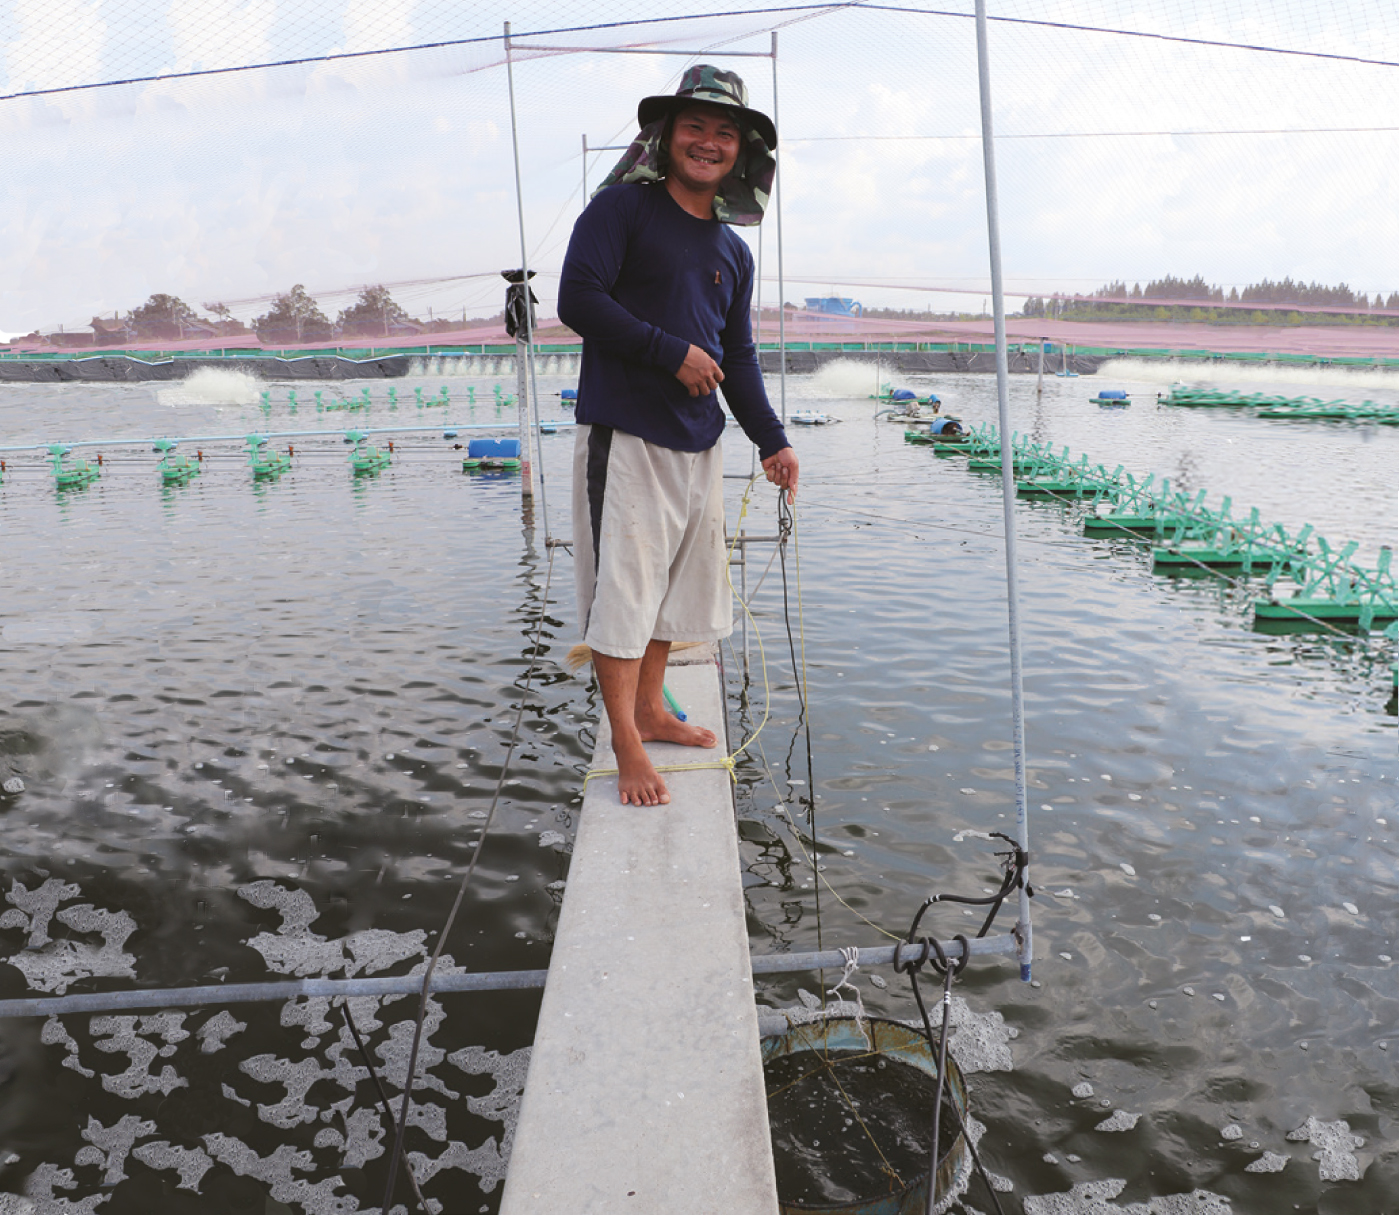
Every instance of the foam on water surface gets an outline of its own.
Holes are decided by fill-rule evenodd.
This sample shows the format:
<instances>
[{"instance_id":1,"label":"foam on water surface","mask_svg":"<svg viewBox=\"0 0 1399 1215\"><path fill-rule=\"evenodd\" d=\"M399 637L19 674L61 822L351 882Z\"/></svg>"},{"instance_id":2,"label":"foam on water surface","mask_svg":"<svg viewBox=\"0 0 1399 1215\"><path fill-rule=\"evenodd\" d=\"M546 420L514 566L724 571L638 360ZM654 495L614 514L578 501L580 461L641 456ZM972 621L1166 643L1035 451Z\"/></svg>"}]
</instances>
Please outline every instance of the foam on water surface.
<instances>
[{"instance_id":1,"label":"foam on water surface","mask_svg":"<svg viewBox=\"0 0 1399 1215\"><path fill-rule=\"evenodd\" d=\"M349 1030L327 997L283 1003L280 1024L303 1035L300 1055L263 1052L244 1057L218 1086L218 1098L255 1112L259 1121L301 1142L284 1142L269 1150L219 1130L180 1141L170 1133L178 1128L129 1112L108 1123L89 1115L70 1165L42 1161L30 1170L24 1198L0 1194L0 1215L32 1215L48 1211L96 1211L129 1176L131 1163L171 1176L176 1188L199 1194L209 1172L219 1166L264 1185L271 1200L314 1215L377 1211L347 1191L339 1169L359 1167L382 1156L392 1129L364 1087L370 1080ZM446 1169L472 1174L483 1193L491 1193L505 1177L530 1055L529 1047L505 1053L473 1045L449 1053L433 1041L447 1014L434 998L429 1003L408 1127L439 1147L435 1152L410 1151L409 1159L422 1184ZM190 1089L198 1058L234 1047L249 1025L224 1008L211 1013L165 1012L68 1018L83 1028L76 1037L61 1018L52 1017L42 1026L41 1042L62 1049L62 1065L99 1081L104 1092L131 1103ZM245 903L280 914L280 929L251 935L247 942L273 974L370 974L416 959L413 974L425 968L423 930L364 929L332 940L311 931L321 913L305 890L264 879L238 889ZM383 1083L400 1093L405 1081L416 1003L399 997L353 997L345 1003L359 1031L369 1041ZM12 886L9 928L25 932L41 952L54 946L50 933L55 922L90 932L108 924L87 904L64 909L63 902L82 897L80 886L50 881L34 889ZM427 1097L430 1091L503 1128L475 1146L452 1137L448 1107ZM446 1063L465 1077L492 1078L490 1091L461 1093L434 1071ZM33 967L22 972L33 989L50 990L54 976ZM399 1004L405 1016L394 1022L383 1014L386 1005ZM461 969L445 954L438 970L449 973ZM123 1056L127 1066L113 1068L106 1057ZM444 1210L441 1199L428 1199L431 1210Z\"/></svg>"},{"instance_id":2,"label":"foam on water surface","mask_svg":"<svg viewBox=\"0 0 1399 1215\"><path fill-rule=\"evenodd\" d=\"M1355 1181L1361 1178L1361 1166L1355 1150L1365 1145L1363 1137L1352 1134L1349 1123L1343 1120L1326 1123L1311 1115L1302 1126L1287 1134L1288 1141L1307 1142L1318 1149L1312 1156L1319 1162L1320 1177L1325 1181Z\"/></svg>"},{"instance_id":3,"label":"foam on water surface","mask_svg":"<svg viewBox=\"0 0 1399 1215\"><path fill-rule=\"evenodd\" d=\"M1146 1202L1120 1205L1112 1201L1128 1186L1125 1180L1106 1179L1076 1184L1069 1192L1025 1197L1024 1215L1233 1215L1233 1208L1226 1197L1203 1190L1151 1198Z\"/></svg>"},{"instance_id":4,"label":"foam on water surface","mask_svg":"<svg viewBox=\"0 0 1399 1215\"><path fill-rule=\"evenodd\" d=\"M189 488L159 491L149 450L114 459L90 492L58 498L44 470L12 464L0 493L0 525L29 545L0 553L0 573L15 602L55 606L0 618L9 699L0 709L0 774L26 786L3 801L6 856L0 910L0 956L41 960L29 976L6 965L7 993L228 983L295 976L401 974L424 964L499 771L543 584L543 550L521 545L518 482L462 482L459 459L434 440L404 444L392 477L353 486L333 433L276 486L252 486L243 453L223 452ZM1084 542L1074 508L1016 506L1025 574L1028 765L1036 891L1071 892L1035 901L1036 987L1004 959L979 959L955 989L989 1032L954 1024L988 1132L987 1166L1038 1195L1089 1178L1167 1176L1182 1155L1229 1175L1237 1211L1257 1209L1278 1182L1245 1167L1288 1151L1296 1202L1394 1206L1393 1176L1352 1146L1361 1179L1331 1181L1282 1130L1343 1113L1374 1144L1391 1132L1360 1113L1393 1073L1381 1040L1392 942L1394 716L1384 710L1392 642L1330 638L1255 637L1229 591L1155 579L1134 547ZM842 416L846 425L801 434L800 560L814 758L807 771L775 562L757 601L774 697L761 745L738 768L740 847L755 951L876 943L901 933L928 892L981 893L997 881L986 832L1014 824L1008 739L999 489L874 421L872 363L837 396L820 396L813 377L789 377L791 399ZM6 1186L37 1172L46 1196L116 1210L156 1168L171 1192L210 1160L199 1189L347 1180L313 1203L370 1203L350 1161L382 1169L386 1128L362 1060L330 1000L187 1011L178 1042L139 1019L94 1036L89 1016L34 1023L40 1083L18 1082L66 1118L63 1129L18 1139L0 1084ZM1392 541L1395 434L1143 407L1104 415L1079 381L1049 383L1037 408L1033 376L1013 377L1012 405L1045 440L1260 507L1264 517L1375 545ZM469 970L542 969L566 877L568 840L595 707L583 682L542 680L528 708L530 746L517 761L449 952ZM440 1000L408 1147L437 1169L429 1192L464 1194L477 1210L509 1140L504 1119L478 1124L472 1099L508 1114L510 1086L457 1065L472 1044L500 1068L529 1041L534 995ZM257 406L161 406L149 384L0 393L0 422L19 436L110 434L116 413L134 434L231 432L262 421ZM375 1067L402 1080L415 999L349 1001ZM107 1130L129 1115L158 1126L133 1140L113 1201L98 1203L107 1166L81 1132L90 1113ZM975 424L995 413L991 376L916 377ZM905 977L854 975L870 1014L914 1017ZM567 571L556 565L544 654L554 664L574 639ZM795 1004L815 975L760 981L762 1003ZM725 655L737 724L762 676L755 647L749 686ZM551 485L567 480L568 438L544 438ZM979 923L944 905L925 922L938 937ZM1143 1114L1134 1132L1092 1134L1116 1107ZM551 532L567 533L567 495L550 494ZM280 1172L275 1151L306 1152L315 1167ZM236 1137L260 1163L203 1139L214 1130ZM822 869L804 860L813 808ZM734 433L725 461L746 470L750 455ZM1086 1077L1110 1104L1067 1097ZM180 1112L199 1105L213 1125L191 1126Z\"/></svg>"},{"instance_id":5,"label":"foam on water surface","mask_svg":"<svg viewBox=\"0 0 1399 1215\"><path fill-rule=\"evenodd\" d=\"M20 881L13 882L5 898L15 906L0 915L0 928L18 928L27 933L27 947L5 959L24 975L31 989L62 995L76 981L93 977L134 978L136 957L123 949L127 940L136 930L136 923L126 911L110 912L85 903L60 909L58 905L79 895L79 887L49 877L36 891L28 891ZM49 930L54 919L79 934L101 937L101 944L69 937L54 941Z\"/></svg>"}]
</instances>

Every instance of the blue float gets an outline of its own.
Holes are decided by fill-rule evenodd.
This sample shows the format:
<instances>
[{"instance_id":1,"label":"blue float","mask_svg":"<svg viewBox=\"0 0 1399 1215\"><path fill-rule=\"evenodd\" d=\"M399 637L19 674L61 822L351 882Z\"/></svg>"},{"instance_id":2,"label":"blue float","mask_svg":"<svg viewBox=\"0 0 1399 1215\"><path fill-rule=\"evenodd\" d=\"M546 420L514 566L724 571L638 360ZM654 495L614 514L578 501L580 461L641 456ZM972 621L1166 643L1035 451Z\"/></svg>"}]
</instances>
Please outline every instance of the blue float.
<instances>
[{"instance_id":1,"label":"blue float","mask_svg":"<svg viewBox=\"0 0 1399 1215\"><path fill-rule=\"evenodd\" d=\"M521 445L519 439L491 438L480 438L469 441L467 455L463 461L463 471L498 470L515 470L521 467Z\"/></svg>"}]
</instances>

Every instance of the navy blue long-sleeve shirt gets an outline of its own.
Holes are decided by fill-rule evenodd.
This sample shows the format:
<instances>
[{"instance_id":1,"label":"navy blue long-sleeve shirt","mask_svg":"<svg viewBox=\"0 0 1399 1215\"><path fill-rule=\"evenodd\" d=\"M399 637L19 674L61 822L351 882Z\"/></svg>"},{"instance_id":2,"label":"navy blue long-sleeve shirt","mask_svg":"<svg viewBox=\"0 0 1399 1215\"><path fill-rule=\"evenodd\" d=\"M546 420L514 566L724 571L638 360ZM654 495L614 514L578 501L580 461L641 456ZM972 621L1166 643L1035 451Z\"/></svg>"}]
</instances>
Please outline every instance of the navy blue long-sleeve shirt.
<instances>
[{"instance_id":1,"label":"navy blue long-sleeve shirt","mask_svg":"<svg viewBox=\"0 0 1399 1215\"><path fill-rule=\"evenodd\" d=\"M764 459L790 444L768 401L751 333L752 255L745 243L723 224L691 215L671 198L663 184L629 183L608 188L593 199L575 225L562 272L558 301L559 318L584 339L576 414L578 422L610 426L672 450L705 451L716 443L724 427L724 415L714 392L694 398L675 376L692 344L708 352L722 368L724 400Z\"/></svg>"}]
</instances>

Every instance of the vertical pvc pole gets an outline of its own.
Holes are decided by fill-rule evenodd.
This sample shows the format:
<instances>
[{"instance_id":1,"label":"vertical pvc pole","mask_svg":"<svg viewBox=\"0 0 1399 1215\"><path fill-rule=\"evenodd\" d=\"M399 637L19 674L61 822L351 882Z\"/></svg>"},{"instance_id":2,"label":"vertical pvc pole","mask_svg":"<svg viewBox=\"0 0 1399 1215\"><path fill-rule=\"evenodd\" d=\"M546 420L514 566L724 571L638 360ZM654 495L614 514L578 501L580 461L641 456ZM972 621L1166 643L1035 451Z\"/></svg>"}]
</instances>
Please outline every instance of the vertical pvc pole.
<instances>
[{"instance_id":1,"label":"vertical pvc pole","mask_svg":"<svg viewBox=\"0 0 1399 1215\"><path fill-rule=\"evenodd\" d=\"M530 425L530 390L533 385L532 365L533 357L532 311L529 302L529 269L523 210L522 181L519 152L517 115L513 77L513 60L509 22L504 22L504 34L512 132L512 143L517 199L517 211L520 245L520 262L525 295L523 340L517 338L516 352L517 368L517 410L521 450L522 496L526 505L532 506L536 491L541 492L546 536L548 531L547 504L543 503L541 471L533 457L533 438Z\"/></svg>"},{"instance_id":2,"label":"vertical pvc pole","mask_svg":"<svg viewBox=\"0 0 1399 1215\"><path fill-rule=\"evenodd\" d=\"M1045 339L1041 336L1037 341L1038 351L1037 396L1037 400L1042 397L1044 365L1044 351Z\"/></svg>"},{"instance_id":3,"label":"vertical pvc pole","mask_svg":"<svg viewBox=\"0 0 1399 1215\"><path fill-rule=\"evenodd\" d=\"M760 223L757 230L757 261L755 291L757 314L754 335L754 340L761 377L762 369L762 351L761 347L762 337L763 267L763 231ZM750 477L758 475L757 449L750 444ZM746 613L743 621L746 637Z\"/></svg>"},{"instance_id":4,"label":"vertical pvc pole","mask_svg":"<svg viewBox=\"0 0 1399 1215\"><path fill-rule=\"evenodd\" d=\"M996 376L1000 432L1012 704L1012 718L1017 830L1018 846L1028 854L1029 836L1026 784L1022 662L1014 505L1013 454L1008 397L1008 359L999 228L985 0L976 0L975 8L982 135L996 355ZM1016 929L1020 947L1019 958L1022 981L1030 981L1033 950L1027 874L1019 892L1019 917Z\"/></svg>"},{"instance_id":5,"label":"vertical pvc pole","mask_svg":"<svg viewBox=\"0 0 1399 1215\"><path fill-rule=\"evenodd\" d=\"M781 419L785 427L787 417L785 325L785 283L783 253L780 177L780 156L777 157L773 186L773 200L775 213L779 292L779 339ZM778 105L778 33L774 30L771 35L771 54L773 77L773 122L780 132Z\"/></svg>"},{"instance_id":6,"label":"vertical pvc pole","mask_svg":"<svg viewBox=\"0 0 1399 1215\"><path fill-rule=\"evenodd\" d=\"M517 336L515 350L516 373L517 431L521 455L521 470L522 496L526 503L531 503L534 495L534 482L535 472L528 412L529 388L527 344L523 336Z\"/></svg>"},{"instance_id":7,"label":"vertical pvc pole","mask_svg":"<svg viewBox=\"0 0 1399 1215\"><path fill-rule=\"evenodd\" d=\"M757 232L757 242L755 294L756 317L754 329L754 338L761 360L762 321L763 256L762 228L759 224Z\"/></svg>"},{"instance_id":8,"label":"vertical pvc pole","mask_svg":"<svg viewBox=\"0 0 1399 1215\"><path fill-rule=\"evenodd\" d=\"M588 202L587 182L588 166L587 160L588 150L588 143L586 133L581 136L582 146L582 204L585 209Z\"/></svg>"},{"instance_id":9,"label":"vertical pvc pole","mask_svg":"<svg viewBox=\"0 0 1399 1215\"><path fill-rule=\"evenodd\" d=\"M746 606L748 603L747 552L747 544L743 542L746 537L746 529L739 529L739 542L735 547L739 555L740 563L740 596ZM743 611L742 616L742 639L744 676L746 681L750 674L750 653L747 623L748 611Z\"/></svg>"}]
</instances>

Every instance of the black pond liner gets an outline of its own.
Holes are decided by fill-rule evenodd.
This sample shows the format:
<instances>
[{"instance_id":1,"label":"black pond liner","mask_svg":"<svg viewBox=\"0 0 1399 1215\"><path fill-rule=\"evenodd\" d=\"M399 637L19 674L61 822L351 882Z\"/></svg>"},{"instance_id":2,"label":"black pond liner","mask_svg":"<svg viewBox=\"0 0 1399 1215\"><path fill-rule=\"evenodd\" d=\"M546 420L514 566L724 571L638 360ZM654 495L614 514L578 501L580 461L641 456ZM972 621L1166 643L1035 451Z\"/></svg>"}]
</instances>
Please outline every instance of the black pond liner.
<instances>
[{"instance_id":1,"label":"black pond liner","mask_svg":"<svg viewBox=\"0 0 1399 1215\"><path fill-rule=\"evenodd\" d=\"M793 1025L785 1033L761 1039L778 1178L779 1206L784 1215L928 1215L928 1149L937 1076L936 1056L922 1030L882 1018L831 1017ZM944 1210L963 1192L971 1171L970 1149L946 1103L952 1101L965 1122L968 1110L965 1082L949 1056L937 1180L938 1210ZM859 1182L874 1191L884 1173L885 1192L838 1198L831 1190L851 1191ZM796 1194L802 1176L819 1179L807 1189L827 1192ZM821 1150L819 1134L831 1136L827 1150ZM818 1103L824 1096L829 1107L823 1119ZM823 1082L828 1093L814 1091Z\"/></svg>"}]
</instances>

